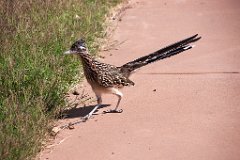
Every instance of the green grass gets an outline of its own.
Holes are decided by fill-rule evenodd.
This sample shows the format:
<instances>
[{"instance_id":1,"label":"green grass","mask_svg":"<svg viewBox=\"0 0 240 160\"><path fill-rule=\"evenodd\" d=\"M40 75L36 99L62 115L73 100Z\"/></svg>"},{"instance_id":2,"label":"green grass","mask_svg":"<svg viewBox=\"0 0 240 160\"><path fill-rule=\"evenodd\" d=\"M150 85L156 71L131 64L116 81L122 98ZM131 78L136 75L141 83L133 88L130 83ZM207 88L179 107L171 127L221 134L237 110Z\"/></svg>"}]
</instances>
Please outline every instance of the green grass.
<instances>
[{"instance_id":1,"label":"green grass","mask_svg":"<svg viewBox=\"0 0 240 160\"><path fill-rule=\"evenodd\" d=\"M103 33L105 16L108 12L110 7L114 6L122 0L59 0L44 0L46 1L38 0L33 1L25 0L0 0L0 77L0 160L10 160L29 159L36 154L40 150L42 141L46 138L46 134L49 128L49 122L63 109L64 103L64 95L70 85L80 80L79 73L80 65L78 59L71 56L64 56L63 52L68 49L73 42L80 37L85 38L92 53L96 53L98 47L95 42L96 38L103 38Z\"/></svg>"}]
</instances>

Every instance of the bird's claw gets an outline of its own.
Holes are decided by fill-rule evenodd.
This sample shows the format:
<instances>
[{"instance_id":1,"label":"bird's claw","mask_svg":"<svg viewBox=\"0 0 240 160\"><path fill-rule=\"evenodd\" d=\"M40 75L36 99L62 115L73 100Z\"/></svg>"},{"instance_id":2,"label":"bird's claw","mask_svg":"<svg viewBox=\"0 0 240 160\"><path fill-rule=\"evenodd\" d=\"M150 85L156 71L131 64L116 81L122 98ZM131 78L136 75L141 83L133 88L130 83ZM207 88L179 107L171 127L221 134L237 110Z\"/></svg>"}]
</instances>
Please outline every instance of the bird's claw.
<instances>
[{"instance_id":1,"label":"bird's claw","mask_svg":"<svg viewBox=\"0 0 240 160\"><path fill-rule=\"evenodd\" d=\"M83 117L81 117L81 119L84 123L85 122L90 119L91 116L87 115Z\"/></svg>"},{"instance_id":2,"label":"bird's claw","mask_svg":"<svg viewBox=\"0 0 240 160\"><path fill-rule=\"evenodd\" d=\"M104 114L109 113L122 113L124 111L121 109L117 110L113 110L103 111Z\"/></svg>"}]
</instances>

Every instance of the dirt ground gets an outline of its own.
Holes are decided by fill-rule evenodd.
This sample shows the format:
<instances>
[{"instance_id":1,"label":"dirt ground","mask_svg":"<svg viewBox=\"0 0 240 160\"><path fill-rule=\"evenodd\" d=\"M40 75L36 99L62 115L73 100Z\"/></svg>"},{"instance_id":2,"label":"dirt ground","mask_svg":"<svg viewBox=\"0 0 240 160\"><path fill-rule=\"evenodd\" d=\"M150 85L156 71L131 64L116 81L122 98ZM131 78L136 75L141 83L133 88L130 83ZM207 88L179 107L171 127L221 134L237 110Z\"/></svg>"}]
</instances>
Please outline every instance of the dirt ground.
<instances>
[{"instance_id":1,"label":"dirt ground","mask_svg":"<svg viewBox=\"0 0 240 160\"><path fill-rule=\"evenodd\" d=\"M172 43L197 33L201 35L202 39L196 43L196 47L184 53L144 67L131 77L136 85L122 90L124 94L120 107L124 110L122 114L102 114L103 111L115 107L118 98L113 95L103 95L103 102L112 106L99 109L95 116L88 121L75 126L73 130L65 129L57 135L53 145L46 148L40 155L40 160L77 160L81 159L94 160L184 160L239 160L240 154L240 28L240 0L212 0L208 1L198 0L133 0L129 2L132 8L127 9L112 37L112 41L125 42L117 46L117 50L106 51L101 54L106 57L102 61L116 65L120 65ZM75 115L61 122L66 123L76 121L83 114L81 109L76 109ZM83 88L92 95L88 85L84 83L86 87L80 88L80 93Z\"/></svg>"}]
</instances>

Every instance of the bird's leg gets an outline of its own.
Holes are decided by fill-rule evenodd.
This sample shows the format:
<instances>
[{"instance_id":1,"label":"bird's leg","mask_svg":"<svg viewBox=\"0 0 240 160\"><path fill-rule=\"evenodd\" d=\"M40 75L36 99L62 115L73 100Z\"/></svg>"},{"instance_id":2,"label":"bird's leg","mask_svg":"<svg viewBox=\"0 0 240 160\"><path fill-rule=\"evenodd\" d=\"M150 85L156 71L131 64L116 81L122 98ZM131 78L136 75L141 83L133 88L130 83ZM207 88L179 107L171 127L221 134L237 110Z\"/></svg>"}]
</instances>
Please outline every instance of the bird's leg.
<instances>
[{"instance_id":1,"label":"bird's leg","mask_svg":"<svg viewBox=\"0 0 240 160\"><path fill-rule=\"evenodd\" d=\"M122 109L118 110L117 110L121 100L123 96L123 95L118 89L114 88L112 89L112 93L116 95L117 97L118 95L118 101L116 106L114 110L106 111L103 112L105 113L121 113L124 111Z\"/></svg>"},{"instance_id":2,"label":"bird's leg","mask_svg":"<svg viewBox=\"0 0 240 160\"><path fill-rule=\"evenodd\" d=\"M96 93L97 103L97 104L90 113L83 117L84 122L85 121L91 118L92 114L101 106L102 100L101 95L97 95Z\"/></svg>"},{"instance_id":3,"label":"bird's leg","mask_svg":"<svg viewBox=\"0 0 240 160\"><path fill-rule=\"evenodd\" d=\"M117 95L118 97L118 101L116 106L114 110L112 110L112 113L122 113L124 111L122 109L118 110L117 109L119 105L122 98L122 96L121 95Z\"/></svg>"}]
</instances>

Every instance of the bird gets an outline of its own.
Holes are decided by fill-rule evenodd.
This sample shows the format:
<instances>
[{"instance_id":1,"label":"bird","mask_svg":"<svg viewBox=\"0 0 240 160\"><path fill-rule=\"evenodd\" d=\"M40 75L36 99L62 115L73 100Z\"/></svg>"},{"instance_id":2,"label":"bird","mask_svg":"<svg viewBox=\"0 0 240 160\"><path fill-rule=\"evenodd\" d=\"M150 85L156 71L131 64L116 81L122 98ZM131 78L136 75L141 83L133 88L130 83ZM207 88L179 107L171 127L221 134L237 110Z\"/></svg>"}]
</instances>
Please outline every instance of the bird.
<instances>
[{"instance_id":1,"label":"bird","mask_svg":"<svg viewBox=\"0 0 240 160\"><path fill-rule=\"evenodd\" d=\"M97 61L90 53L84 40L80 38L80 39L73 43L69 51L64 52L64 54L74 54L79 56L82 63L84 74L87 80L96 96L97 101L97 105L92 109L90 113L83 117L85 121L89 119L97 109L101 106L102 102L102 94L112 94L117 95L118 99L115 109L103 112L106 113L120 113L124 110L120 109L118 110L119 105L124 94L119 90L127 86L134 86L135 83L131 80L129 78L136 70L142 67L157 61L173 56L188 50L196 46L191 44L197 41L202 38L196 34L194 35L160 49L150 54L143 56L132 61L126 63L121 66L117 66Z\"/></svg>"}]
</instances>

